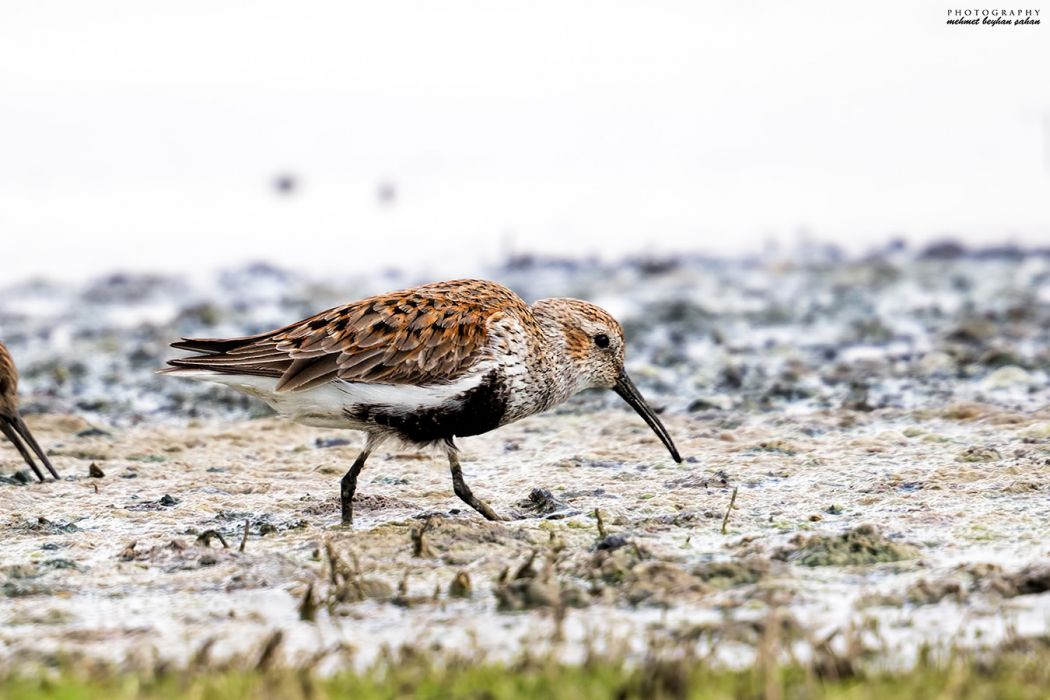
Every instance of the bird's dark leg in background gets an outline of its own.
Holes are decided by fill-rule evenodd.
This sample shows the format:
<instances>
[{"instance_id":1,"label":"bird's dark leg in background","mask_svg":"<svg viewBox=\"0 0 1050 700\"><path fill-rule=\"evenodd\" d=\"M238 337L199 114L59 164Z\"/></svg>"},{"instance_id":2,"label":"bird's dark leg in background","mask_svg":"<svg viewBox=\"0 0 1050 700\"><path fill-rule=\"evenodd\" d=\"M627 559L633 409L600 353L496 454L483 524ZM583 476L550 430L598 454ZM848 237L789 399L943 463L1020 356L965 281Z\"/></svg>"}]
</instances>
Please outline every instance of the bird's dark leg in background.
<instances>
[{"instance_id":1,"label":"bird's dark leg in background","mask_svg":"<svg viewBox=\"0 0 1050 700\"><path fill-rule=\"evenodd\" d=\"M0 416L0 431L13 443L41 483L46 479L33 459L25 444L28 444L37 455L54 478L59 479L58 474L39 445L33 437L28 427L18 414L11 416L4 415Z\"/></svg>"},{"instance_id":2,"label":"bird's dark leg in background","mask_svg":"<svg viewBox=\"0 0 1050 700\"><path fill-rule=\"evenodd\" d=\"M386 438L370 432L367 437L365 446L341 481L341 517L343 525L353 525L353 508L352 501L356 488L357 478L371 452Z\"/></svg>"},{"instance_id":3,"label":"bird's dark leg in background","mask_svg":"<svg viewBox=\"0 0 1050 700\"><path fill-rule=\"evenodd\" d=\"M506 520L496 514L489 505L474 496L471 490L464 480L458 456L458 449L451 438L446 438L445 442L453 480L454 492L458 497L490 521Z\"/></svg>"}]
</instances>

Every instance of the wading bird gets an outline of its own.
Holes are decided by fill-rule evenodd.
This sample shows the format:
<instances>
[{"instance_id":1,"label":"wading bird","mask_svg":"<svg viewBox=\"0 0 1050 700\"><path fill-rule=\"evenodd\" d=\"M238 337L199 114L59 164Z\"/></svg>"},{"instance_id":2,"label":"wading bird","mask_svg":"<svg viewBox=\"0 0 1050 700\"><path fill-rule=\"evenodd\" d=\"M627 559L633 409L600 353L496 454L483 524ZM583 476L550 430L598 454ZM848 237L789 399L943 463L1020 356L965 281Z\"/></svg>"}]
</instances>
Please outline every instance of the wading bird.
<instances>
[{"instance_id":1,"label":"wading bird","mask_svg":"<svg viewBox=\"0 0 1050 700\"><path fill-rule=\"evenodd\" d=\"M587 302L566 298L543 299L529 306L512 291L497 283L479 280L458 280L431 284L348 303L284 327L258 335L227 339L184 339L171 346L199 354L170 361L165 373L217 382L262 399L282 415L305 425L362 430L367 436L363 450L341 480L342 523L352 524L352 502L358 476L371 452L391 436L414 445L440 444L448 456L455 494L489 520L500 519L489 505L474 496L463 477L454 438L480 434L548 409L589 388L614 389L658 435L677 463L681 461L670 435L624 371L624 339L621 325L604 310Z\"/></svg>"},{"instance_id":2,"label":"wading bird","mask_svg":"<svg viewBox=\"0 0 1050 700\"><path fill-rule=\"evenodd\" d=\"M29 448L35 453L53 477L57 480L59 476L20 415L18 405L18 373L10 353L4 345L0 342L0 430L14 445L41 483L46 479L30 453Z\"/></svg>"}]
</instances>

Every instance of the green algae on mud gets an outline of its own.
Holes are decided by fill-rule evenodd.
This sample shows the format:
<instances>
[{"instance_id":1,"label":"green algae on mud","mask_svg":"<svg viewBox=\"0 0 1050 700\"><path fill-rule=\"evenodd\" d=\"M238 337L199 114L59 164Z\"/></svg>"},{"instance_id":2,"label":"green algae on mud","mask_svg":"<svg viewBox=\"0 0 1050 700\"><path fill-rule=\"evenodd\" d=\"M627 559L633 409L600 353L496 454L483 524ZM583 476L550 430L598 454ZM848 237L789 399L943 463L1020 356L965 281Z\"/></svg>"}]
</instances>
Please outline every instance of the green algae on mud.
<instances>
[{"instance_id":1,"label":"green algae on mud","mask_svg":"<svg viewBox=\"0 0 1050 700\"><path fill-rule=\"evenodd\" d=\"M837 535L822 534L806 536L798 535L786 546L773 555L776 558L810 567L825 566L860 566L893 562L918 557L918 549L910 544L894 542L886 538L874 526L865 524Z\"/></svg>"}]
</instances>

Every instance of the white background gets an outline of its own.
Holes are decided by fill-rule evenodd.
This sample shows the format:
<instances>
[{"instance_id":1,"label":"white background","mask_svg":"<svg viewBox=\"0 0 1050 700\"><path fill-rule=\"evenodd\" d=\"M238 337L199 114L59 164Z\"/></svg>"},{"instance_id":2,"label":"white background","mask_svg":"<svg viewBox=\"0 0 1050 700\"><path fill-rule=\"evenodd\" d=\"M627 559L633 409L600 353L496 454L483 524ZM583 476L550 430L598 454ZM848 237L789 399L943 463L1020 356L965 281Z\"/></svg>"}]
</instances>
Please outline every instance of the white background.
<instances>
[{"instance_id":1,"label":"white background","mask_svg":"<svg viewBox=\"0 0 1050 700\"><path fill-rule=\"evenodd\" d=\"M948 27L944 2L890 2L490 2L102 2L4 2L0 24L0 283L39 273L74 279L118 268L188 271L256 258L332 274L388 266L468 271L510 249L613 256L636 250L746 253L773 239L789 246L802 235L859 249L897 235L919 242L949 234L972 242L1050 243L1050 12L1044 1L1042 27ZM272 181L281 173L294 174L301 186L290 196L277 196ZM397 189L393 204L381 204L376 191L386 182Z\"/></svg>"}]
</instances>

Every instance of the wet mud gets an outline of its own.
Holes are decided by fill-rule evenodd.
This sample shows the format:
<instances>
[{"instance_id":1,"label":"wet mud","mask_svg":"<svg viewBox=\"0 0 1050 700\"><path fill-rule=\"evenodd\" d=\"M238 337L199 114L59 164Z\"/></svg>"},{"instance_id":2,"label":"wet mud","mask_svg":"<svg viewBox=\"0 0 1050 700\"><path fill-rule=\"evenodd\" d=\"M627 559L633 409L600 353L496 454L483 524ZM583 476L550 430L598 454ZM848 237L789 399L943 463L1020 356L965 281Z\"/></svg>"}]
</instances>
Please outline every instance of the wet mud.
<instances>
[{"instance_id":1,"label":"wet mud","mask_svg":"<svg viewBox=\"0 0 1050 700\"><path fill-rule=\"evenodd\" d=\"M558 627L568 656L597 634L677 635L690 626L739 625L777 610L804 630L844 629L873 620L897 649L980 634L985 641L1012 628L1043 635L1050 608L1046 523L1050 521L1050 439L1028 437L1050 414L1039 413L1004 422L1002 409L977 405L982 417L953 418L910 411L855 416L749 417L738 424L729 442L703 418L671 414L666 420L692 461L675 466L627 411L602 410L579 416L540 416L464 442L464 465L471 486L499 511L519 513L511 522L485 522L455 498L443 456L394 450L376 455L362 474L353 529L338 526L338 478L355 456L354 444L320 447L317 431L270 418L114 429L109 437L78 437L80 422L70 417L34 416L32 427L51 447L66 476L61 482L2 486L1 652L9 660L77 652L116 660L148 648L184 661L205 638L213 640L210 654L240 654L279 629L286 647L313 654L334 645L352 645L362 663L408 642L512 656L538 636L550 640ZM975 441L1012 457L989 462L960 462L957 456ZM639 436L614 445L608 433ZM524 442L543 449L505 449ZM923 609L938 611L917 624Z\"/></svg>"}]
</instances>

